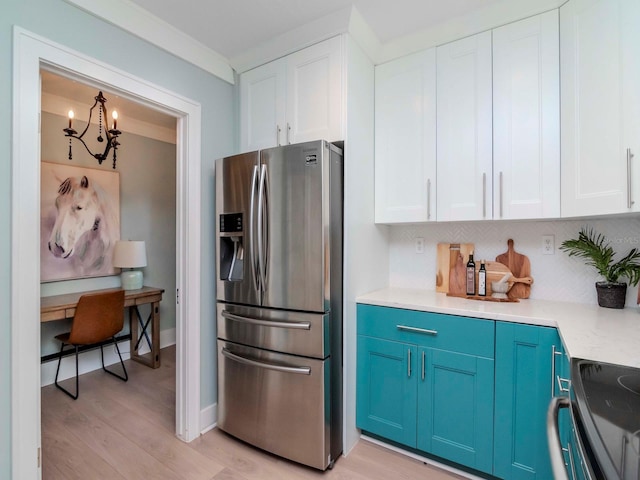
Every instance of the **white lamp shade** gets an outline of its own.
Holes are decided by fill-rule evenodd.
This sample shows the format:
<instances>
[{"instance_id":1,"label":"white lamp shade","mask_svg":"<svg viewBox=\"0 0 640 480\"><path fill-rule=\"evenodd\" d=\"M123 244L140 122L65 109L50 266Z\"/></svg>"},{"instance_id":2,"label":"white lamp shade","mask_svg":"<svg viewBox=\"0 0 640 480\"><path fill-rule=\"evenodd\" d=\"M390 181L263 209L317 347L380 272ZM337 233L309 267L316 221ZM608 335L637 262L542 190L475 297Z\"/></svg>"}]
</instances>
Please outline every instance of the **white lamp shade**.
<instances>
[{"instance_id":1,"label":"white lamp shade","mask_svg":"<svg viewBox=\"0 0 640 480\"><path fill-rule=\"evenodd\" d=\"M132 268L145 267L147 264L145 241L117 241L114 248L112 263L114 267L123 268Z\"/></svg>"}]
</instances>

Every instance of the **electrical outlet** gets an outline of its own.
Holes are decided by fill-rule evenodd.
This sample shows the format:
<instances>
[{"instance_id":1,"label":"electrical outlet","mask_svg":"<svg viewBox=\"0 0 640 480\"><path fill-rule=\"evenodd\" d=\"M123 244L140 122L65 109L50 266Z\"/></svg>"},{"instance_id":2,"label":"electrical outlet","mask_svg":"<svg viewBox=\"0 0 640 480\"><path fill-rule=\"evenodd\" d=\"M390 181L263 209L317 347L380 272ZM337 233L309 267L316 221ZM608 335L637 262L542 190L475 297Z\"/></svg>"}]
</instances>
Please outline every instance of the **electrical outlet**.
<instances>
[{"instance_id":1,"label":"electrical outlet","mask_svg":"<svg viewBox=\"0 0 640 480\"><path fill-rule=\"evenodd\" d=\"M552 255L555 254L555 244L554 235L543 235L542 238L542 254L548 255Z\"/></svg>"},{"instance_id":2,"label":"electrical outlet","mask_svg":"<svg viewBox=\"0 0 640 480\"><path fill-rule=\"evenodd\" d=\"M422 237L417 237L415 240L415 252L418 254L423 254L424 252L424 238Z\"/></svg>"}]
</instances>

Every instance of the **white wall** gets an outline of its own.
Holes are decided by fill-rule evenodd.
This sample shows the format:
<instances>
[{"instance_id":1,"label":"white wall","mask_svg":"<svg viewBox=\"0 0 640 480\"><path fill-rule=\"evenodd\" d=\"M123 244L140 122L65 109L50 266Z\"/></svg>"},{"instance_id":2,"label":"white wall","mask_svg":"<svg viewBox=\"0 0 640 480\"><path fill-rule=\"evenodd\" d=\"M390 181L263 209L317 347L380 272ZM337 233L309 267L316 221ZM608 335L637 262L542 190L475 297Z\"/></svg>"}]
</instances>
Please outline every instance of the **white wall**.
<instances>
[{"instance_id":1,"label":"white wall","mask_svg":"<svg viewBox=\"0 0 640 480\"><path fill-rule=\"evenodd\" d=\"M632 217L619 218L520 222L499 221L397 226L390 227L389 268L389 286L435 290L436 258L436 246L438 242L455 243L475 243L475 261L482 259L495 260L496 256L507 251L507 239L513 238L516 252L529 256L534 282L531 291L531 298L593 304L598 304L594 284L598 279L594 269L586 266L582 260L572 258L557 249L563 241L576 236L582 226L590 226L607 237L617 254L626 255L631 248L640 247L640 216L636 215ZM542 255L542 235L555 235L555 255ZM627 307L636 305L637 287L627 289ZM425 239L424 254L415 254L415 240L418 236Z\"/></svg>"},{"instance_id":2,"label":"white wall","mask_svg":"<svg viewBox=\"0 0 640 480\"><path fill-rule=\"evenodd\" d=\"M355 427L356 375L356 296L385 286L388 278L387 247L388 241L388 227L374 224L374 140L374 70L373 63L348 34L345 38L346 61L347 127L344 149L344 266L345 270L344 287L344 310L343 314L344 330L344 421L345 425L344 450L346 454L358 440L359 434Z\"/></svg>"}]
</instances>

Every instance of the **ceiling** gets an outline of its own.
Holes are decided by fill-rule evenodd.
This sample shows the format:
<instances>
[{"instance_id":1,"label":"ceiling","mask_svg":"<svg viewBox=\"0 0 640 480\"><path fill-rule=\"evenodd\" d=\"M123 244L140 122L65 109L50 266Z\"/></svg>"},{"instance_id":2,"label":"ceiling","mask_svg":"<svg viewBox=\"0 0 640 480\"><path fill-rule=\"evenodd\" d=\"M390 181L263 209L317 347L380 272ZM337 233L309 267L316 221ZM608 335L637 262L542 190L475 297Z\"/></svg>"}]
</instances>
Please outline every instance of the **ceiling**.
<instances>
[{"instance_id":1,"label":"ceiling","mask_svg":"<svg viewBox=\"0 0 640 480\"><path fill-rule=\"evenodd\" d=\"M99 88L41 69L41 87L43 93L70 100L69 105L65 110L79 108L72 105L82 104L86 105L86 111L76 112L77 117L82 119L81 115L88 115L88 110L93 104ZM129 100L107 89L101 88L107 100L106 107L109 113L114 109L118 111L120 127L124 129L127 125L126 119L134 119L155 126L175 130L176 126L176 118L150 108L140 103ZM61 114L63 112L51 112Z\"/></svg>"},{"instance_id":2,"label":"ceiling","mask_svg":"<svg viewBox=\"0 0 640 480\"><path fill-rule=\"evenodd\" d=\"M218 0L214 1L200 0L131 0L136 4L229 59L239 56L271 39L333 12L354 6L383 44L452 19L478 11L490 5L504 2L504 0Z\"/></svg>"}]
</instances>

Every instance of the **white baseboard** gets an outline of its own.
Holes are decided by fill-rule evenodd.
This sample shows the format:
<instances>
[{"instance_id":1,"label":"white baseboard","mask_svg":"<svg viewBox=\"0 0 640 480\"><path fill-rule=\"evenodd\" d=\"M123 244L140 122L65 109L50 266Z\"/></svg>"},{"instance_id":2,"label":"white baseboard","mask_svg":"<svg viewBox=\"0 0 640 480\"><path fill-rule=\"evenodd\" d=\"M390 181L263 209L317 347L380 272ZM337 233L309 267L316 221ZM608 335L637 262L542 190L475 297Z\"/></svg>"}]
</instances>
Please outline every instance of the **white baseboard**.
<instances>
[{"instance_id":1,"label":"white baseboard","mask_svg":"<svg viewBox=\"0 0 640 480\"><path fill-rule=\"evenodd\" d=\"M79 375L103 368L102 367L100 356L100 349L96 348L79 354L79 363L78 365ZM58 360L57 359L41 364L41 386L43 387L54 383ZM75 376L75 355L70 355L63 358L60 368L59 380L64 380ZM173 328L160 331L160 349L175 344L176 334L176 329ZM105 365L108 366L119 362L119 360L114 345L108 345L104 347ZM130 359L130 342L127 340L118 342L118 344L123 360ZM140 354L148 353L150 350L144 339L139 349Z\"/></svg>"},{"instance_id":2,"label":"white baseboard","mask_svg":"<svg viewBox=\"0 0 640 480\"><path fill-rule=\"evenodd\" d=\"M215 403L201 410L200 415L200 422L201 434L204 434L209 431L213 429L217 426L217 403Z\"/></svg>"},{"instance_id":3,"label":"white baseboard","mask_svg":"<svg viewBox=\"0 0 640 480\"><path fill-rule=\"evenodd\" d=\"M360 435L361 439L388 449L407 456L432 466L471 480L483 480L482 478L467 472L455 468L426 457L402 449L365 435Z\"/></svg>"}]
</instances>

